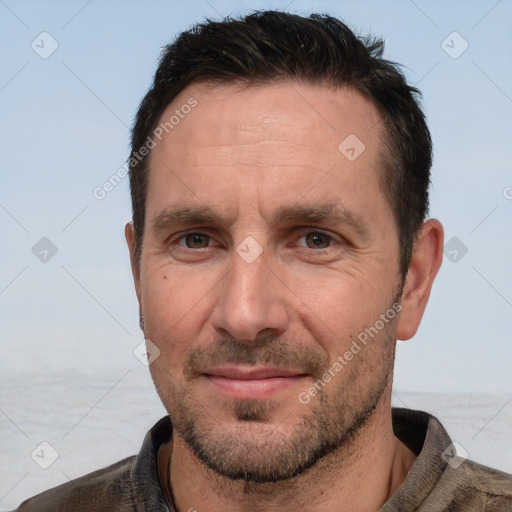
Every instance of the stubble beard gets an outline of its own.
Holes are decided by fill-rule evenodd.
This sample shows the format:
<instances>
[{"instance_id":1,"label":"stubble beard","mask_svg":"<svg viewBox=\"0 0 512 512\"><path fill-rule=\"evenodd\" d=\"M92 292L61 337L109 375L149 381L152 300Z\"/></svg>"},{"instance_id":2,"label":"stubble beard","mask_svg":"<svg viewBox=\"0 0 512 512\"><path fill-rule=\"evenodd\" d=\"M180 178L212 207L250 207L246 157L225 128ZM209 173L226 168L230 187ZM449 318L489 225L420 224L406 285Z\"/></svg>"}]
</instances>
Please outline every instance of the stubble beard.
<instances>
[{"instance_id":1,"label":"stubble beard","mask_svg":"<svg viewBox=\"0 0 512 512\"><path fill-rule=\"evenodd\" d=\"M393 323L389 323L373 342L380 345L378 349L369 344L307 404L302 405L296 396L297 409L279 421L272 421L282 402L271 400L223 400L222 411L229 410L235 419L234 426L228 429L214 416L215 412L193 397L193 379L188 380L188 385L175 385L167 387L168 396L162 396L162 385L156 387L172 421L174 434L180 436L195 456L211 470L227 479L259 484L284 481L302 474L326 456L334 452L342 458L348 454L357 437L371 421L379 404L392 380L395 341ZM275 357L276 349L270 341L267 357L257 357L257 362L270 361L280 365L280 357ZM330 365L318 355L313 364L322 369L315 373L321 375ZM224 340L226 346L231 346L229 354L239 354L240 347L235 347L232 340ZM216 354L221 358L225 356L225 351L216 349ZM299 409L298 419L291 423L293 417ZM242 362L250 362L243 354ZM159 379L153 374L155 385Z\"/></svg>"}]
</instances>

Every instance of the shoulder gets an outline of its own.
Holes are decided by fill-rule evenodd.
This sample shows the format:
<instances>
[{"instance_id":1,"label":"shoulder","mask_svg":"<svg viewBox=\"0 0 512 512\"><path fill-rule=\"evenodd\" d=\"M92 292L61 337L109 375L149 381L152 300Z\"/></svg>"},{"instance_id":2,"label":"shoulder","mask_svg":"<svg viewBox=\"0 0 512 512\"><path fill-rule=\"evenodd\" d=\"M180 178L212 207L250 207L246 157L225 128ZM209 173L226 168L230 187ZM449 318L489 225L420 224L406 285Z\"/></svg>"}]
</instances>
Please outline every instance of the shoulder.
<instances>
[{"instance_id":1,"label":"shoulder","mask_svg":"<svg viewBox=\"0 0 512 512\"><path fill-rule=\"evenodd\" d=\"M105 468L93 472L52 489L46 491L27 500L20 505L16 512L29 512L36 511L40 512L89 511L116 510L129 511L136 510L132 496L131 473L136 457L132 456L122 460Z\"/></svg>"},{"instance_id":2,"label":"shoulder","mask_svg":"<svg viewBox=\"0 0 512 512\"><path fill-rule=\"evenodd\" d=\"M158 452L160 447L171 439L172 433L172 426L167 415L157 422L146 435L140 451L137 456L131 456L109 466L42 493L22 503L16 512L129 512L141 511L148 512L169 510L165 496L161 486L158 470Z\"/></svg>"},{"instance_id":3,"label":"shoulder","mask_svg":"<svg viewBox=\"0 0 512 512\"><path fill-rule=\"evenodd\" d=\"M512 511L512 475L482 465L459 456L454 450L452 440L437 418L425 412L402 409L393 409L393 426L396 436L417 454L417 459L400 487L381 510L388 512L419 510L432 511L497 512Z\"/></svg>"},{"instance_id":4,"label":"shoulder","mask_svg":"<svg viewBox=\"0 0 512 512\"><path fill-rule=\"evenodd\" d=\"M482 504L484 510L488 512L512 510L512 475L477 463L472 461L466 460L457 468L452 470L459 483L459 492L465 494L468 501L474 501L475 504ZM448 477L449 472L445 472Z\"/></svg>"}]
</instances>

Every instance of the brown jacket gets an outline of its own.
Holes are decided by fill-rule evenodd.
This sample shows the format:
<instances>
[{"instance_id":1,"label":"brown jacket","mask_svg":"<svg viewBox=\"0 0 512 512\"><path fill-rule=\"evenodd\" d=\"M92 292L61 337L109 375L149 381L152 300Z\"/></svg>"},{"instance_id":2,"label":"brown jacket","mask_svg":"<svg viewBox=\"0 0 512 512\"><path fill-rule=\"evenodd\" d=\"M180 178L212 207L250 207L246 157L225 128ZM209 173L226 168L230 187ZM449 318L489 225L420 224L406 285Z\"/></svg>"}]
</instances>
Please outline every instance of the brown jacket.
<instances>
[{"instance_id":1,"label":"brown jacket","mask_svg":"<svg viewBox=\"0 0 512 512\"><path fill-rule=\"evenodd\" d=\"M436 418L423 412L404 409L393 409L393 425L396 435L419 456L402 484L391 498L381 507L380 512L495 512L512 511L512 475L488 468L467 460L462 461L454 458L450 447L451 441L447 433ZM166 500L158 475L157 456L159 447L171 438L172 428L169 418L165 416L147 434L139 454L40 494L22 503L16 512L173 512Z\"/></svg>"}]
</instances>

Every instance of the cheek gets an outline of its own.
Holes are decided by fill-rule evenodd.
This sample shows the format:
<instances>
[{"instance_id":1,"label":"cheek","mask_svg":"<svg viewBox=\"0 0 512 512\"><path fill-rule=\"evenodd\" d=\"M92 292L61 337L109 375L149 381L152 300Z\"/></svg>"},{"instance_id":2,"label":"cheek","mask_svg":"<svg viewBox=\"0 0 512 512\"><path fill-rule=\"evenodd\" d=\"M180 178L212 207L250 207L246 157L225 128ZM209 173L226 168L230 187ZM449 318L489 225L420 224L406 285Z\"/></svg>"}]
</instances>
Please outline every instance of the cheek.
<instances>
[{"instance_id":1,"label":"cheek","mask_svg":"<svg viewBox=\"0 0 512 512\"><path fill-rule=\"evenodd\" d=\"M174 366L179 367L197 339L201 327L204 308L204 300L201 300L202 294L178 279L172 279L167 272L147 274L142 282L142 299L145 321L145 331L146 337L156 344L161 352L160 356L167 366Z\"/></svg>"},{"instance_id":2,"label":"cheek","mask_svg":"<svg viewBox=\"0 0 512 512\"><path fill-rule=\"evenodd\" d=\"M357 336L375 323L390 306L392 299L392 291L389 281L386 288L378 286L374 280L370 280L357 274L351 275L335 276L331 275L328 279L315 279L310 284L307 278L302 277L295 287L299 317L299 321L312 335L316 342L322 346L331 359L336 359L337 355L342 354Z\"/></svg>"}]
</instances>

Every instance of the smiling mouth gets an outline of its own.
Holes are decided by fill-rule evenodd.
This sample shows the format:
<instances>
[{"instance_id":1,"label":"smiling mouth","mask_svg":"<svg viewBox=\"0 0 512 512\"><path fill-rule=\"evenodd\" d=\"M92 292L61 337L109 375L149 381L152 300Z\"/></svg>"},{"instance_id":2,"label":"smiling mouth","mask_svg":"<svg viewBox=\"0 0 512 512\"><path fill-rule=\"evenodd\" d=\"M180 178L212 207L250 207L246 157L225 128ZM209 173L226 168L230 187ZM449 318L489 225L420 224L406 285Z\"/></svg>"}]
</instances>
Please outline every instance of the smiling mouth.
<instances>
[{"instance_id":1,"label":"smiling mouth","mask_svg":"<svg viewBox=\"0 0 512 512\"><path fill-rule=\"evenodd\" d=\"M231 398L242 399L264 399L272 397L302 382L307 375L299 371L275 367L233 366L226 366L209 369L203 375L216 392Z\"/></svg>"}]
</instances>

